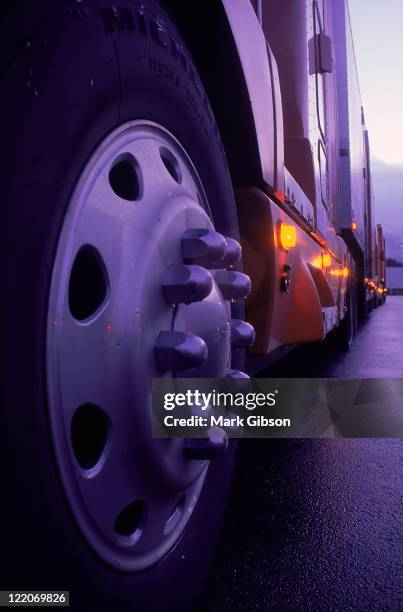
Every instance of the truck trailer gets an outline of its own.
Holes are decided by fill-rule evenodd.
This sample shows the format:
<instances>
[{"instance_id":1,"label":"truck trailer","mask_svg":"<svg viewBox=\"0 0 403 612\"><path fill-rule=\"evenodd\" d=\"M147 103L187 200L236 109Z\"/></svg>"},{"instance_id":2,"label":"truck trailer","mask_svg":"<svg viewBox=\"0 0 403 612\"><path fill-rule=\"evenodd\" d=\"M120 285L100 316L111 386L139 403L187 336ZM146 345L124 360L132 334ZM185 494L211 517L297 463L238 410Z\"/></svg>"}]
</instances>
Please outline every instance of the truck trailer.
<instances>
[{"instance_id":1,"label":"truck trailer","mask_svg":"<svg viewBox=\"0 0 403 612\"><path fill-rule=\"evenodd\" d=\"M208 439L194 451L185 440L155 440L151 434L151 387L153 377L246 378L291 347L332 337L347 350L354 338L358 317L385 301L385 248L381 226L375 226L369 143L357 74L347 0L213 0L195 3L182 0L120 0L114 4L99 0L22 0L1 6L2 120L2 210L5 313L3 320L4 434L1 463L10 492L5 509L10 527L3 543L10 587L42 588L68 584L80 592L83 601L110 609L118 602L141 609L192 609L202 591L222 524L235 458L235 445L223 443L221 458L210 461L216 450Z\"/></svg>"},{"instance_id":2,"label":"truck trailer","mask_svg":"<svg viewBox=\"0 0 403 612\"><path fill-rule=\"evenodd\" d=\"M374 305L376 307L385 303L387 294L386 275L386 241L383 232L382 225L378 224L376 225L375 242L375 281L377 289L377 299Z\"/></svg>"}]
</instances>

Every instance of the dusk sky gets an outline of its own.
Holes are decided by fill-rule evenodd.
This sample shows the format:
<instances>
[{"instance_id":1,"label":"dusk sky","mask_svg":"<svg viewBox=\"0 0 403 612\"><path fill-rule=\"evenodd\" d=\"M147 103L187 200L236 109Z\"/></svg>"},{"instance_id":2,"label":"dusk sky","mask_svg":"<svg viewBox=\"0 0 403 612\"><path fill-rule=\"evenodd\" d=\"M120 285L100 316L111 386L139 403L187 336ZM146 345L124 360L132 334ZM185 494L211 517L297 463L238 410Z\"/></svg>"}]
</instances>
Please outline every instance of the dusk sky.
<instances>
[{"instance_id":1,"label":"dusk sky","mask_svg":"<svg viewBox=\"0 0 403 612\"><path fill-rule=\"evenodd\" d=\"M370 0L349 0L350 11L361 90L367 126L370 134L372 155L378 159L387 163L403 165L403 123L402 119L403 99L403 0L385 0L381 2Z\"/></svg>"},{"instance_id":2,"label":"dusk sky","mask_svg":"<svg viewBox=\"0 0 403 612\"><path fill-rule=\"evenodd\" d=\"M386 231L403 236L403 60L403 0L385 0L381 2L373 0L349 0L350 13L361 92L367 126L369 133L372 162L372 174L375 199L375 213L376 221L382 223Z\"/></svg>"}]
</instances>

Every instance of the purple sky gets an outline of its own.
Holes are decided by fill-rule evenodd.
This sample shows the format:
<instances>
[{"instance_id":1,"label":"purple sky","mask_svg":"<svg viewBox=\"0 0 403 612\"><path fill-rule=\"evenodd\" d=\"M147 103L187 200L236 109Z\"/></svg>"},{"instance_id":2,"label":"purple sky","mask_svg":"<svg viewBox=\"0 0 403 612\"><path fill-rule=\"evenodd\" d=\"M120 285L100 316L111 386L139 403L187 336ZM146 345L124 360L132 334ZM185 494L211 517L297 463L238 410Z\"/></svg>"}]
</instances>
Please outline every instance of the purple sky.
<instances>
[{"instance_id":1,"label":"purple sky","mask_svg":"<svg viewBox=\"0 0 403 612\"><path fill-rule=\"evenodd\" d=\"M403 0L349 0L350 12L362 96L366 120L371 140L371 148L373 156L386 163L403 165L403 123L402 119L403 99Z\"/></svg>"},{"instance_id":2,"label":"purple sky","mask_svg":"<svg viewBox=\"0 0 403 612\"><path fill-rule=\"evenodd\" d=\"M386 230L403 234L403 42L403 0L349 0L350 12L363 106L370 139L376 220L384 225Z\"/></svg>"}]
</instances>

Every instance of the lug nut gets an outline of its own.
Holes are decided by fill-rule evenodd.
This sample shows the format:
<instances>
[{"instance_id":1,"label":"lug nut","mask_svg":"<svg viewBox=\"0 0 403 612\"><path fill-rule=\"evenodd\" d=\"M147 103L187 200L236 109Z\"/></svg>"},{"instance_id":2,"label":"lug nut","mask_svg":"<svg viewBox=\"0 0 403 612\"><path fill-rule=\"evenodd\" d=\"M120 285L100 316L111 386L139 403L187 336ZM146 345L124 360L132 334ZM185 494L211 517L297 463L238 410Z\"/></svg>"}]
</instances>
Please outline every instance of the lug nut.
<instances>
[{"instance_id":1,"label":"lug nut","mask_svg":"<svg viewBox=\"0 0 403 612\"><path fill-rule=\"evenodd\" d=\"M242 251L239 243L235 240L231 238L227 237L227 247L223 259L225 266L231 266L235 264L240 260Z\"/></svg>"},{"instance_id":2,"label":"lug nut","mask_svg":"<svg viewBox=\"0 0 403 612\"><path fill-rule=\"evenodd\" d=\"M230 385L229 390L244 394L250 392L252 389L252 381L248 374L242 371L236 370L228 370L226 374L225 378L231 380L231 383L227 383Z\"/></svg>"},{"instance_id":3,"label":"lug nut","mask_svg":"<svg viewBox=\"0 0 403 612\"><path fill-rule=\"evenodd\" d=\"M235 240L231 238L227 237L226 240L226 248L223 257L210 266L211 268L216 269L230 267L237 263L241 259L242 250L240 244Z\"/></svg>"},{"instance_id":4,"label":"lug nut","mask_svg":"<svg viewBox=\"0 0 403 612\"><path fill-rule=\"evenodd\" d=\"M193 302L201 301L208 296L212 288L213 280L210 272L201 266L193 265L170 265L165 269L162 282L162 286L166 299L169 304L176 304L180 303L189 304Z\"/></svg>"},{"instance_id":5,"label":"lug nut","mask_svg":"<svg viewBox=\"0 0 403 612\"><path fill-rule=\"evenodd\" d=\"M209 460L221 456L227 449L229 443L227 433L219 427L211 427L207 433L208 437L204 438L189 438L184 440L184 453L186 458L196 460Z\"/></svg>"},{"instance_id":6,"label":"lug nut","mask_svg":"<svg viewBox=\"0 0 403 612\"><path fill-rule=\"evenodd\" d=\"M167 371L192 369L201 366L207 359L208 351L207 346L203 339L197 336L177 331L161 331L157 339L156 352L157 364L159 369Z\"/></svg>"},{"instance_id":7,"label":"lug nut","mask_svg":"<svg viewBox=\"0 0 403 612\"><path fill-rule=\"evenodd\" d=\"M228 370L226 375L225 378L236 379L245 379L250 380L250 379L249 375L244 372L237 370Z\"/></svg>"},{"instance_id":8,"label":"lug nut","mask_svg":"<svg viewBox=\"0 0 403 612\"><path fill-rule=\"evenodd\" d=\"M232 271L217 271L215 274L215 279L220 289L224 299L232 299L237 300L245 298L249 295L251 288L251 282L249 276L240 272Z\"/></svg>"},{"instance_id":9,"label":"lug nut","mask_svg":"<svg viewBox=\"0 0 403 612\"><path fill-rule=\"evenodd\" d=\"M227 241L220 233L202 228L189 228L184 234L182 238L182 254L186 263L192 263L209 266L220 260L224 257L227 247Z\"/></svg>"},{"instance_id":10,"label":"lug nut","mask_svg":"<svg viewBox=\"0 0 403 612\"><path fill-rule=\"evenodd\" d=\"M238 319L232 319L231 324L231 341L233 346L237 348L245 348L253 344L255 340L255 331L252 325L242 320Z\"/></svg>"}]
</instances>

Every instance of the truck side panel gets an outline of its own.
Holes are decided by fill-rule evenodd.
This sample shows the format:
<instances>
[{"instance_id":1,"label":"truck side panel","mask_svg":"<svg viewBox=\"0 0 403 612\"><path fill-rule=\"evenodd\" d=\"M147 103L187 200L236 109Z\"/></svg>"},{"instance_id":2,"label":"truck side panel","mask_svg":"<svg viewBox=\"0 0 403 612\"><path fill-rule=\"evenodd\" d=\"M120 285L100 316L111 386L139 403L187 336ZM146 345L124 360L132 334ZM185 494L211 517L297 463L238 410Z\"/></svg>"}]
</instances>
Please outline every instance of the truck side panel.
<instances>
[{"instance_id":1,"label":"truck side panel","mask_svg":"<svg viewBox=\"0 0 403 612\"><path fill-rule=\"evenodd\" d=\"M258 180L236 182L240 228L244 249L244 266L252 279L253 293L247 304L248 318L256 328L257 338L254 351L263 355L285 344L318 340L341 322L346 312L346 296L349 274L363 282L366 261L372 258L371 233L372 224L369 161L369 150L365 145L360 96L347 9L344 0L264 0L260 2L222 0L213 6L221 6L225 21L225 36L214 37L213 44L229 45L226 52L220 52L220 71L231 73L233 61L242 68L242 84L246 84L246 100L256 135L258 171L248 175L262 178ZM228 109L237 104L233 88L229 99L226 91L219 90L221 79L211 78L211 64L208 71L201 69L216 116L223 117L216 109ZM277 238L281 224L295 228L296 244L292 250L284 249ZM191 18L195 20L192 32L200 29L203 9L186 10L186 20L182 20L182 26L188 29ZM235 158L232 148L237 147L241 162L244 143L233 138L223 138L229 159ZM286 266L289 270L289 291L283 291L282 280ZM200 60L202 39L194 55ZM228 135L228 120L225 116L223 133Z\"/></svg>"},{"instance_id":2,"label":"truck side panel","mask_svg":"<svg viewBox=\"0 0 403 612\"><path fill-rule=\"evenodd\" d=\"M369 147L366 135L365 124L355 58L350 19L346 0L335 0L332 4L334 27L334 40L335 56L338 84L338 96L339 154L340 158L339 171L339 224L346 238L353 249L359 249L364 259L364 275L370 275L370 255L373 249L372 238L372 203L370 185L369 156Z\"/></svg>"}]
</instances>

